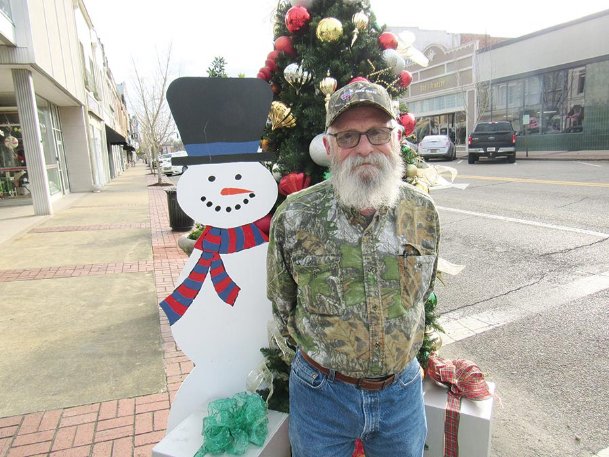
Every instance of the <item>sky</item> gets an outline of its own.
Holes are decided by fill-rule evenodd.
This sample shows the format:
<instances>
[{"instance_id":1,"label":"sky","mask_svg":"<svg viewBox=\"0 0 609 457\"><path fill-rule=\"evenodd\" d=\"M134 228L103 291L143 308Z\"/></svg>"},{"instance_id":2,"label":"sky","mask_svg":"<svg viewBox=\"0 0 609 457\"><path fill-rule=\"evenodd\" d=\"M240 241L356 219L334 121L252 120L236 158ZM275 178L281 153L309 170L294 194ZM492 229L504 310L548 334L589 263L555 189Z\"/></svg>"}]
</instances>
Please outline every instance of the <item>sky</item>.
<instances>
[{"instance_id":1,"label":"sky","mask_svg":"<svg viewBox=\"0 0 609 457\"><path fill-rule=\"evenodd\" d=\"M143 74L152 71L158 56L165 56L171 46L172 77L189 76L207 76L207 69L215 56L223 56L227 62L226 70L229 76L237 76L242 73L249 77L255 76L273 47L273 12L277 5L276 0L84 0L95 29L104 47L110 68L117 83L133 80L135 64ZM606 0L580 0L576 2L557 2L518 0L498 3L486 0L443 0L429 1L369 0L380 25L410 27L459 33L486 33L493 36L516 37L595 13L609 8Z\"/></svg>"}]
</instances>

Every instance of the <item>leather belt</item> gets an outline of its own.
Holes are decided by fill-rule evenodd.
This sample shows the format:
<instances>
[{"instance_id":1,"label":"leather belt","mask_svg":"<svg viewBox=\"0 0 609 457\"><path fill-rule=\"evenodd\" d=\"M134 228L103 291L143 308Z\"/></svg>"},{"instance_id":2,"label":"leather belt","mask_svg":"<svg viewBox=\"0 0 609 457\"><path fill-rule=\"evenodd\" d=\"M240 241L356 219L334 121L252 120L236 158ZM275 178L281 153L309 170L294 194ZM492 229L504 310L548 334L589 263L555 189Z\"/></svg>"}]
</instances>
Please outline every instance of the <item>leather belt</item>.
<instances>
[{"instance_id":1,"label":"leather belt","mask_svg":"<svg viewBox=\"0 0 609 457\"><path fill-rule=\"evenodd\" d=\"M395 373L384 378L378 379L378 380L370 378L358 378L347 376L339 372L335 372L334 378L340 381L350 384L355 385L359 388L366 390L376 391L381 390L392 384L395 378ZM301 355L305 361L325 375L327 376L331 373L329 369L319 364L305 353L301 351Z\"/></svg>"}]
</instances>

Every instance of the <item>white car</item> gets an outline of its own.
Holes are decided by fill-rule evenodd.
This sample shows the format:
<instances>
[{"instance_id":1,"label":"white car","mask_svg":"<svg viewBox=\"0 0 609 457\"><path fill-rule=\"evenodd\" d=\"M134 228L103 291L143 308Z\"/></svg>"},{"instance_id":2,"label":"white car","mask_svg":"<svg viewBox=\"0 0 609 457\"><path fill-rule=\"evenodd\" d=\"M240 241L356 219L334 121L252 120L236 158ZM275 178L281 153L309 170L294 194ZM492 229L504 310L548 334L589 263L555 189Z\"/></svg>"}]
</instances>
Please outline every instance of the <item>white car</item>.
<instances>
[{"instance_id":1,"label":"white car","mask_svg":"<svg viewBox=\"0 0 609 457\"><path fill-rule=\"evenodd\" d=\"M425 159L434 158L443 158L447 160L454 160L456 157L456 147L448 135L427 135L422 139L418 145L418 154Z\"/></svg>"},{"instance_id":2,"label":"white car","mask_svg":"<svg viewBox=\"0 0 609 457\"><path fill-rule=\"evenodd\" d=\"M181 165L172 165L171 159L174 157L182 157L187 156L187 151L177 151L175 152L169 153L161 155L161 166L162 172L166 175L181 175L185 171L186 167Z\"/></svg>"}]
</instances>

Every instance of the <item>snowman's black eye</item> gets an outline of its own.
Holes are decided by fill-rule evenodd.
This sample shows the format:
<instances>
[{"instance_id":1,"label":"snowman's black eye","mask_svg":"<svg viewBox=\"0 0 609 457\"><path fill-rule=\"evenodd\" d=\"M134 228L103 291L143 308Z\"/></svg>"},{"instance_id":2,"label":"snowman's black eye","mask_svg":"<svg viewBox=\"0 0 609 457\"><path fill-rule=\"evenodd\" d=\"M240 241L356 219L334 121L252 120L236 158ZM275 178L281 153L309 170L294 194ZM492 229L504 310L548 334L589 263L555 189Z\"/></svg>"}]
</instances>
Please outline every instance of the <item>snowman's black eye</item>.
<instances>
[{"instance_id":1,"label":"snowman's black eye","mask_svg":"<svg viewBox=\"0 0 609 457\"><path fill-rule=\"evenodd\" d=\"M208 179L208 181L212 182L215 181L216 177L214 176L209 176Z\"/></svg>"},{"instance_id":2,"label":"snowman's black eye","mask_svg":"<svg viewBox=\"0 0 609 457\"><path fill-rule=\"evenodd\" d=\"M238 174L235 176L236 181L237 180L241 180L242 179L242 175Z\"/></svg>"}]
</instances>

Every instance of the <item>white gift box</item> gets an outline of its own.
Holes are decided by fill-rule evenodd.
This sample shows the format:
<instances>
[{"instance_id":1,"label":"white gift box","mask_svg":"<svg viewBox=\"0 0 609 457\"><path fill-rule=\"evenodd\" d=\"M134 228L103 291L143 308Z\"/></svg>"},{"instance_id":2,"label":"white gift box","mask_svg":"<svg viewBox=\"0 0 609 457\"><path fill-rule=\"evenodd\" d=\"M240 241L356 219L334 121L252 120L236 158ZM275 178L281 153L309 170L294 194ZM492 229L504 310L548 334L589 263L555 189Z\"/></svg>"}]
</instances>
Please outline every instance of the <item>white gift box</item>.
<instances>
[{"instance_id":1,"label":"white gift box","mask_svg":"<svg viewBox=\"0 0 609 457\"><path fill-rule=\"evenodd\" d=\"M152 457L193 457L203 443L202 429L203 419L207 414L202 411L193 413L173 429L153 448ZM288 415L277 411L269 410L268 415L269 422L268 427L268 435L262 447L251 444L243 457L290 457L290 447L288 435Z\"/></svg>"},{"instance_id":2,"label":"white gift box","mask_svg":"<svg viewBox=\"0 0 609 457\"><path fill-rule=\"evenodd\" d=\"M468 457L488 457L490 453L493 397L478 402L463 397L461 402L458 438L459 456ZM445 414L448 388L437 385L433 380L426 378L423 383L425 407L428 431L426 442L427 448L424 453L424 457L443 457L444 445L444 432ZM495 384L487 381L489 391L494 394Z\"/></svg>"}]
</instances>

